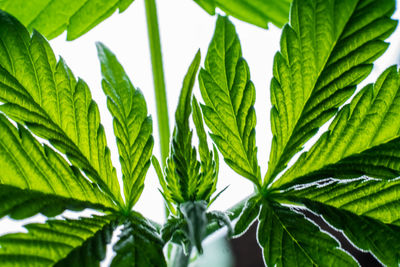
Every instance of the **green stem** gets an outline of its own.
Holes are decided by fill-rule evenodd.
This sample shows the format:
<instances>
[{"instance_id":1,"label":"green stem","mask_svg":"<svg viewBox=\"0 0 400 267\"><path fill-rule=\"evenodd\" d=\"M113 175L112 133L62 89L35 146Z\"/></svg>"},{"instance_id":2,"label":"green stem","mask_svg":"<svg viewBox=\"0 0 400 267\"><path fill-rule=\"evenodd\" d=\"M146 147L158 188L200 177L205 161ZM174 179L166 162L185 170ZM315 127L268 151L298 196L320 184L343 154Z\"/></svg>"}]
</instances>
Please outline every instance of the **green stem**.
<instances>
[{"instance_id":1,"label":"green stem","mask_svg":"<svg viewBox=\"0 0 400 267\"><path fill-rule=\"evenodd\" d=\"M175 267L188 267L190 261L191 249L186 255L182 247L178 245L176 248L173 259L172 266Z\"/></svg>"},{"instance_id":2,"label":"green stem","mask_svg":"<svg viewBox=\"0 0 400 267\"><path fill-rule=\"evenodd\" d=\"M155 0L145 0L145 4L147 24L152 66L153 78L155 94L157 113L158 126L160 139L161 157L161 164L164 168L169 152L169 143L170 135L169 122L166 93L164 77L162 57L157 12Z\"/></svg>"}]
</instances>

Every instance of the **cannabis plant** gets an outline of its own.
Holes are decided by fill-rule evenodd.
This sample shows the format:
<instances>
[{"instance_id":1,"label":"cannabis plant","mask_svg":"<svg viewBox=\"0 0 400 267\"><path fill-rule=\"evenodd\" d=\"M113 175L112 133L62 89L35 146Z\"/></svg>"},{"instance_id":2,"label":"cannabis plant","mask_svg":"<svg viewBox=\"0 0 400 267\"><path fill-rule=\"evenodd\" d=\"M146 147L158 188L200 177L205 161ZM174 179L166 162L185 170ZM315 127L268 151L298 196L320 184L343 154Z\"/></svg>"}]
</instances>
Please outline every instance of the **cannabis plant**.
<instances>
[{"instance_id":1,"label":"cannabis plant","mask_svg":"<svg viewBox=\"0 0 400 267\"><path fill-rule=\"evenodd\" d=\"M121 187L111 159L98 109L85 82L75 76L62 58L57 60L45 37L31 28L38 28L50 39L68 28L68 39L77 38L112 13L118 6L121 12L133 1L87 1L85 5L70 0L68 12L58 16L56 10L66 3L59 0L42 5L44 1L34 1L23 8L20 1L1 1L0 6L19 18L21 22L4 11L0 12L0 133L0 215L22 220L40 213L50 218L44 223L27 224L25 233L6 234L0 237L0 266L98 266L105 256L107 245L116 229L122 229L113 248L115 254L110 266L188 266L192 251L202 254L204 238L224 226L232 238L242 235L254 221L259 220L257 237L266 266L357 266L355 259L341 248L337 240L303 215L305 211L313 212L338 230L359 249L369 251L385 266L400 266L400 76L397 65L387 68L373 84L357 87L373 70L373 62L383 54L389 45L384 41L396 28L397 22L390 18L395 8L394 0L295 0L290 4L290 21L283 27L280 46L273 63L273 77L270 84L272 141L267 173L263 175L258 162L255 132L256 120L255 102L256 90L250 78L250 69L242 55L239 37L228 17L218 16L214 33L202 66L200 50L195 56L184 78L175 117L175 127L170 141L166 108L160 49L154 1L146 0L158 110L160 129L161 161L153 155L153 123L142 94L132 83L114 54L103 43L96 44L103 78L101 83L113 121L122 173ZM227 13L264 28L269 20L278 25L284 24L287 1L260 1L260 11L252 9L251 1L196 0L211 15L218 6ZM210 211L209 207L217 197L224 197L215 190L219 173L219 154L234 171L254 184L254 193L228 211ZM146 174L151 164L156 170L168 218L163 225L152 222L133 209L143 191ZM97 215L71 220L58 216L66 210L77 210L95 209ZM306 152L304 146L326 124L327 129ZM192 94L198 79L202 100L198 101ZM198 139L198 145L193 145L193 136Z\"/></svg>"}]
</instances>

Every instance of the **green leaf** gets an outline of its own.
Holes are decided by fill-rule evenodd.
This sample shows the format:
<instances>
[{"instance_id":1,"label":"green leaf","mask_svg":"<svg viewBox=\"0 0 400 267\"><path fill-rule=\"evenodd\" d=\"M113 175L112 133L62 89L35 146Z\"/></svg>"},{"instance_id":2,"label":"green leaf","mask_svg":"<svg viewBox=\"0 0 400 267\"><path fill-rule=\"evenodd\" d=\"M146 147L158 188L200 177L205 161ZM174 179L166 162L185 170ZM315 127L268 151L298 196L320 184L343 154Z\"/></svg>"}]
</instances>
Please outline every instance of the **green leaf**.
<instances>
[{"instance_id":1,"label":"green leaf","mask_svg":"<svg viewBox=\"0 0 400 267\"><path fill-rule=\"evenodd\" d=\"M200 168L200 164L197 159L196 149L191 145L192 137L192 132L189 126L189 119L191 112L191 104L192 92L201 57L198 51L195 57L189 68L184 80L178 104L175 115L176 126L174 129L170 155L167 160L166 175L164 184L167 184L167 190L164 189L164 193L167 199L168 200L177 203L183 203L186 201L195 200L197 195Z\"/></svg>"},{"instance_id":2,"label":"green leaf","mask_svg":"<svg viewBox=\"0 0 400 267\"><path fill-rule=\"evenodd\" d=\"M400 180L384 181L365 179L366 178L353 181L332 181L328 180L320 185L315 185L296 190L292 190L285 193L288 198L292 201L302 203L312 210L320 214L334 227L341 230L356 246L364 250L369 250L383 263L387 266L398 266L400 259L400 216L400 204L399 200L400 188Z\"/></svg>"},{"instance_id":3,"label":"green leaf","mask_svg":"<svg viewBox=\"0 0 400 267\"><path fill-rule=\"evenodd\" d=\"M32 0L28 1L20 0L2 0L0 3L0 8L16 17L24 25L30 30L35 29L39 31L49 39L55 38L67 29L67 40L74 40L87 32L104 20L110 16L118 9L121 14L134 0L111 0L106 1L100 0L89 0L85 1L75 0Z\"/></svg>"},{"instance_id":4,"label":"green leaf","mask_svg":"<svg viewBox=\"0 0 400 267\"><path fill-rule=\"evenodd\" d=\"M216 185L217 183L219 162L218 153L215 147L214 147L213 151L210 151L208 146L207 137L204 127L203 121L203 117L198 103L195 97L193 95L192 102L193 114L192 116L196 131L199 141L198 150L200 158L201 173L198 182L197 199L207 200L205 201L209 202L212 195L216 190Z\"/></svg>"},{"instance_id":5,"label":"green leaf","mask_svg":"<svg viewBox=\"0 0 400 267\"><path fill-rule=\"evenodd\" d=\"M109 242L115 224L113 217L101 217L97 216L92 218L82 218L78 220L49 220L43 224L29 224L24 226L29 232L23 233L8 234L0 237L0 261L4 267L25 266L69 266L65 264L74 263L73 259L79 253L81 257L79 263L81 264L88 259L100 261L105 256L105 245ZM95 265L84 265L87 266L97 266Z\"/></svg>"},{"instance_id":6,"label":"green leaf","mask_svg":"<svg viewBox=\"0 0 400 267\"><path fill-rule=\"evenodd\" d=\"M313 223L291 209L274 203L265 203L262 208L259 218L258 235L258 241L263 250L264 259L267 266L349 266L358 266L355 260L345 252L338 248L338 242L329 235L323 232Z\"/></svg>"},{"instance_id":7,"label":"green leaf","mask_svg":"<svg viewBox=\"0 0 400 267\"><path fill-rule=\"evenodd\" d=\"M202 107L204 118L206 123L212 132L211 137L224 157L226 163L234 170L241 175L247 178L257 185L261 183L259 167L257 161L257 149L255 145L255 130L256 118L254 109L255 95L254 85L250 80L249 68L246 62L241 56L241 49L238 37L235 31L233 24L225 17L218 17L215 32L212 40L208 49L207 56L205 62L205 69L200 70L199 80L201 93L205 103Z\"/></svg>"},{"instance_id":8,"label":"green leaf","mask_svg":"<svg viewBox=\"0 0 400 267\"><path fill-rule=\"evenodd\" d=\"M12 218L18 220L27 218L37 214L41 213L48 217L54 217L60 214L66 210L80 211L87 208L98 210L110 210L116 207L104 197L102 192L90 185L86 186L85 201L79 200L79 191L72 195L73 198L61 197L57 194L53 193L45 193L2 184L0 186L0 201L2 204L0 208L0 218L8 215ZM84 179L82 184L88 184ZM77 176L80 180L84 177ZM93 193L88 192L93 191L95 195L93 197Z\"/></svg>"},{"instance_id":9,"label":"green leaf","mask_svg":"<svg viewBox=\"0 0 400 267\"><path fill-rule=\"evenodd\" d=\"M48 140L58 149L67 155L71 162L85 171L93 182L95 182L118 203L122 203L119 186L115 170L111 163L110 152L106 145L105 133L101 124L97 104L93 101L88 86L81 80L77 80L61 58L58 63L48 43L36 30L31 37L23 26L16 20L4 12L0 12L0 101L6 103L0 107L1 111L14 120L26 124L33 133Z\"/></svg>"},{"instance_id":10,"label":"green leaf","mask_svg":"<svg viewBox=\"0 0 400 267\"><path fill-rule=\"evenodd\" d=\"M334 207L339 209L348 211L360 216L366 216L386 224L391 224L400 226L400 203L399 199L400 189L400 180L385 181L360 179L353 181L333 181L319 186L315 185L299 190L294 190L288 191L285 195L290 197L294 197L294 200L299 199L306 199Z\"/></svg>"},{"instance_id":11,"label":"green leaf","mask_svg":"<svg viewBox=\"0 0 400 267\"><path fill-rule=\"evenodd\" d=\"M268 28L268 23L271 22L278 27L282 27L288 20L291 0L194 0L198 5L202 7L205 11L211 15L214 15L217 7L229 15L241 20L263 28Z\"/></svg>"},{"instance_id":12,"label":"green leaf","mask_svg":"<svg viewBox=\"0 0 400 267\"><path fill-rule=\"evenodd\" d=\"M102 192L97 187L92 185L77 169L71 168L62 156L55 152L48 146L40 144L25 128L21 126L17 129L2 115L0 115L0 169L2 170L0 174L0 193L3 203L0 209L0 216L11 214L14 218L24 218L35 214L38 212L60 213L64 208L77 206L79 208L88 207L106 209L115 208L114 203ZM61 207L54 207L55 203L60 203Z\"/></svg>"},{"instance_id":13,"label":"green leaf","mask_svg":"<svg viewBox=\"0 0 400 267\"><path fill-rule=\"evenodd\" d=\"M167 267L162 250L164 244L158 235L156 229L145 219L138 216L132 216L125 224L119 237L119 241L113 246L114 251L117 253L110 266L113 267L137 267L141 266L156 267Z\"/></svg>"},{"instance_id":14,"label":"green leaf","mask_svg":"<svg viewBox=\"0 0 400 267\"><path fill-rule=\"evenodd\" d=\"M299 159L274 185L276 187L315 181L326 177L343 178L357 177L364 175L381 179L388 179L398 177L400 173L399 149L400 143L400 121L398 117L400 113L400 81L397 67L393 66L384 71L374 85L367 85L354 97L350 104L343 107L331 124L328 131L324 133L310 151L303 153Z\"/></svg>"},{"instance_id":15,"label":"green leaf","mask_svg":"<svg viewBox=\"0 0 400 267\"><path fill-rule=\"evenodd\" d=\"M334 227L341 230L351 242L359 248L363 250L369 251L375 255L385 266L399 266L400 262L400 227L395 225L385 224L367 217L365 216L358 216L352 213L315 202L306 201L305 203L307 207L323 216L324 219Z\"/></svg>"},{"instance_id":16,"label":"green leaf","mask_svg":"<svg viewBox=\"0 0 400 267\"><path fill-rule=\"evenodd\" d=\"M388 44L382 41L391 34L397 25L396 21L389 19L395 8L395 0L351 0L347 1L335 0L310 0L302 1L294 0L292 7L290 24L284 27L281 39L281 48L275 57L273 71L274 76L271 82L271 101L273 106L271 112L271 127L273 135L268 171L264 183L270 184L279 173L286 168L288 162L297 152L301 151L305 142L315 135L321 126L336 114L337 110L354 92L355 86L369 74L372 68L372 64L386 49Z\"/></svg>"},{"instance_id":17,"label":"green leaf","mask_svg":"<svg viewBox=\"0 0 400 267\"><path fill-rule=\"evenodd\" d=\"M150 165L150 159L152 152L154 141L152 135L152 120L150 116L147 116L147 108L145 100L140 90L135 89L116 57L105 45L97 42L98 56L100 61L103 78L102 83L103 90L107 97L107 103L114 120L114 132L116 136L122 170L124 186L124 191L129 211L138 200L144 187L144 182L145 176Z\"/></svg>"},{"instance_id":18,"label":"green leaf","mask_svg":"<svg viewBox=\"0 0 400 267\"><path fill-rule=\"evenodd\" d=\"M258 216L260 212L261 203L260 196L259 194L248 199L245 204L239 216L239 218L235 225L234 229L234 233L235 237L237 237L245 233L247 230L252 224Z\"/></svg>"}]
</instances>

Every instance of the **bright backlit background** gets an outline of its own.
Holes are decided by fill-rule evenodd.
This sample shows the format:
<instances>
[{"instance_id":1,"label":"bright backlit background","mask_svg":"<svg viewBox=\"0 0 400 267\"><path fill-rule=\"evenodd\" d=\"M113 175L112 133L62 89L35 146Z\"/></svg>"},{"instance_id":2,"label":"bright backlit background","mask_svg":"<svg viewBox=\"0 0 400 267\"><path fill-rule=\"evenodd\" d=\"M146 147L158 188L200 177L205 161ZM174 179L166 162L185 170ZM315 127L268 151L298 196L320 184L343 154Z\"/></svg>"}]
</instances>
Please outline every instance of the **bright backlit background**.
<instances>
[{"instance_id":1,"label":"bright backlit background","mask_svg":"<svg viewBox=\"0 0 400 267\"><path fill-rule=\"evenodd\" d=\"M135 87L140 88L146 99L149 113L153 115L155 144L153 153L160 159L158 133L153 88L144 4L143 0L136 0L128 10L121 14L115 14L97 27L82 37L72 42L66 42L66 33L50 42L56 55L61 55L76 75L84 79L91 88L93 98L99 105L102 122L105 128L109 146L112 152L112 159L120 177L120 167L118 161L118 153L112 128L112 119L106 107L106 99L101 88L101 79L100 68L95 47L96 40L102 42L114 52L130 77ZM164 65L171 131L172 131L174 114L184 75L197 50L200 48L203 60L214 30L216 17L211 17L191 0L157 0ZM244 57L250 66L251 78L256 88L256 108L257 120L256 133L259 161L263 175L266 171L270 146L271 136L269 120L269 112L271 107L269 99L269 84L271 79L273 57L279 47L279 41L281 30L270 24L270 30L262 29L232 18L240 38ZM212 209L225 210L253 192L251 183L237 175L226 166L220 156L221 163L218 190L230 186L212 206ZM158 190L159 186L154 170L151 166L145 182L145 189L135 209L147 217L161 223L164 219L163 200ZM375 69L368 79L371 83L388 65L399 64L400 30L398 30L388 39L392 44L385 54L377 61ZM21 223L15 224L6 218L0 221L0 233L15 231L22 231ZM37 216L29 221L44 221L44 216ZM197 82L194 91L198 99L201 101ZM397 10L394 18L400 18Z\"/></svg>"}]
</instances>

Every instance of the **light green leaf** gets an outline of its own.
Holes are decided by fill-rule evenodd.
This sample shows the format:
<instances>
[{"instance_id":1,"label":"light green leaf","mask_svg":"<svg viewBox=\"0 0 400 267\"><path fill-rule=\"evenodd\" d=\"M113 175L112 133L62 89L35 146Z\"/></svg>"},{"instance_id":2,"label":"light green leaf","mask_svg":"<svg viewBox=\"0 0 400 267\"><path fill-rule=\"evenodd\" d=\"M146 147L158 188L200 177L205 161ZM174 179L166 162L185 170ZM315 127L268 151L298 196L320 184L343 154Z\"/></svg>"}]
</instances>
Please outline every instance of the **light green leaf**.
<instances>
[{"instance_id":1,"label":"light green leaf","mask_svg":"<svg viewBox=\"0 0 400 267\"><path fill-rule=\"evenodd\" d=\"M98 55L101 65L102 74L103 78L102 83L103 90L107 97L107 103L114 120L114 132L116 136L122 170L124 186L124 191L129 211L138 200L144 187L144 180L148 169L150 165L150 159L152 152L154 141L152 135L152 120L150 116L147 116L147 108L145 100L140 90L135 89L129 78L113 53L107 47L100 43L97 43Z\"/></svg>"},{"instance_id":2,"label":"light green leaf","mask_svg":"<svg viewBox=\"0 0 400 267\"><path fill-rule=\"evenodd\" d=\"M31 38L25 28L15 19L4 12L0 12L0 101L6 103L0 107L1 111L14 120L26 124L35 134L48 140L58 149L67 155L71 162L85 171L93 182L95 182L118 203L122 202L119 186L115 170L111 163L110 152L106 145L105 133L100 121L98 107L92 99L88 86L81 80L77 80L61 58L58 63L47 41L36 31Z\"/></svg>"},{"instance_id":3,"label":"light green leaf","mask_svg":"<svg viewBox=\"0 0 400 267\"><path fill-rule=\"evenodd\" d=\"M135 0L87 0L83 1L79 0L32 0L28 1L20 0L2 0L0 3L0 8L16 17L24 25L30 30L35 29L42 33L46 38L51 39L56 37L67 30L67 40L74 40L87 32L114 13L118 7L121 14Z\"/></svg>"},{"instance_id":4,"label":"light green leaf","mask_svg":"<svg viewBox=\"0 0 400 267\"><path fill-rule=\"evenodd\" d=\"M163 190L168 201L178 203L183 203L187 201L195 200L198 188L198 184L200 173L200 161L198 163L196 149L192 145L192 132L189 126L189 119L191 112L191 104L192 92L201 57L198 51L185 76L175 116L176 126L174 129L173 137L171 145L170 155L167 160L165 183L167 184L167 190Z\"/></svg>"},{"instance_id":5,"label":"light green leaf","mask_svg":"<svg viewBox=\"0 0 400 267\"><path fill-rule=\"evenodd\" d=\"M327 132L323 134L310 151L303 154L299 159L273 186L277 187L282 186L286 187L295 184L311 182L328 177L343 178L365 175L382 179L396 178L400 175L399 147L400 129L400 83L399 74L395 65L383 72L374 85L367 85L354 97L350 104L344 106L334 119Z\"/></svg>"},{"instance_id":6,"label":"light green leaf","mask_svg":"<svg viewBox=\"0 0 400 267\"><path fill-rule=\"evenodd\" d=\"M324 184L320 186L316 185L299 190L293 190L284 194L297 199L306 199L334 207L339 209L348 211L360 216L366 216L382 222L382 223L400 226L400 180L383 181L375 180L368 180L363 179L352 181L337 181Z\"/></svg>"},{"instance_id":7,"label":"light green leaf","mask_svg":"<svg viewBox=\"0 0 400 267\"><path fill-rule=\"evenodd\" d=\"M259 218L260 222L258 228L258 241L263 250L264 259L267 266L339 266L358 266L355 260L345 252L338 248L338 242L329 235L323 232L313 223L289 208L281 206L275 203L265 203L262 208Z\"/></svg>"},{"instance_id":8,"label":"light green leaf","mask_svg":"<svg viewBox=\"0 0 400 267\"><path fill-rule=\"evenodd\" d=\"M306 206L312 210L323 216L324 219L334 227L341 230L351 242L359 248L371 252L386 266L399 266L400 262L400 227L395 225L385 224L365 216L358 216L352 213L315 202L305 201Z\"/></svg>"},{"instance_id":9,"label":"light green leaf","mask_svg":"<svg viewBox=\"0 0 400 267\"><path fill-rule=\"evenodd\" d=\"M228 15L230 15L236 18L263 28L268 28L268 23L271 22L278 27L282 27L288 20L291 0L193 0L211 15L214 15L217 7L223 11Z\"/></svg>"},{"instance_id":10,"label":"light green leaf","mask_svg":"<svg viewBox=\"0 0 400 267\"><path fill-rule=\"evenodd\" d=\"M2 204L0 210L0 216L11 214L12 217L19 218L23 218L42 212L56 215L61 212L66 208L76 206L78 209L86 207L105 209L115 208L114 204L104 193L99 190L97 186L93 186L78 170L70 167L63 157L55 152L49 147L45 145L43 146L24 128L21 125L18 130L2 115L0 115L0 169L2 170L0 174L0 191ZM57 203L62 204L58 207L53 207Z\"/></svg>"},{"instance_id":11,"label":"light green leaf","mask_svg":"<svg viewBox=\"0 0 400 267\"><path fill-rule=\"evenodd\" d=\"M211 137L224 157L226 163L234 170L241 175L247 178L257 185L261 183L259 167L257 161L257 149L255 145L255 130L256 118L254 109L255 95L254 85L250 80L249 68L246 62L241 56L241 49L238 37L235 31L233 24L225 17L218 17L215 32L212 40L210 44L205 62L205 69L200 70L199 80L201 93L205 103L202 107L204 118L206 123L212 132Z\"/></svg>"},{"instance_id":12,"label":"light green leaf","mask_svg":"<svg viewBox=\"0 0 400 267\"><path fill-rule=\"evenodd\" d=\"M203 117L198 103L195 97L193 95L192 101L193 115L192 115L197 135L199 139L199 144L198 149L200 160L201 171L198 183L197 195L197 199L209 201L212 195L216 190L217 179L218 175L218 166L219 162L218 153L215 147L214 147L213 151L210 151L208 146L207 137L204 127L203 121Z\"/></svg>"},{"instance_id":13,"label":"light green leaf","mask_svg":"<svg viewBox=\"0 0 400 267\"><path fill-rule=\"evenodd\" d=\"M382 41L391 34L397 25L396 21L389 19L395 8L395 0L350 0L346 1L336 0L308 0L302 1L294 0L292 7L290 24L284 27L281 39L281 49L275 56L273 72L274 77L271 82L271 100L273 107L271 111L271 127L273 135L268 171L264 183L270 184L280 172L285 169L290 159L301 150L305 142L315 135L319 128L332 117L336 114L337 110L354 92L355 86L369 74L372 68L372 64L386 49L388 45Z\"/></svg>"},{"instance_id":14,"label":"light green leaf","mask_svg":"<svg viewBox=\"0 0 400 267\"><path fill-rule=\"evenodd\" d=\"M156 267L167 267L162 250L164 244L157 233L156 229L145 219L139 216L132 216L125 224L119 237L119 241L112 247L116 254L110 266L113 267L137 267L141 266Z\"/></svg>"},{"instance_id":15,"label":"light green leaf","mask_svg":"<svg viewBox=\"0 0 400 267\"><path fill-rule=\"evenodd\" d=\"M67 263L74 263L73 258L79 253L81 257L79 263L81 264L89 259L90 265L84 266L94 266L93 261L98 261L104 258L106 244L110 242L112 233L114 226L114 219L110 217L96 217L90 218L82 218L78 220L49 220L43 224L29 224L24 227L29 231L25 233L8 234L0 237L0 259L1 265L5 267L26 266L72 266Z\"/></svg>"}]
</instances>

